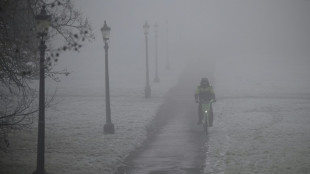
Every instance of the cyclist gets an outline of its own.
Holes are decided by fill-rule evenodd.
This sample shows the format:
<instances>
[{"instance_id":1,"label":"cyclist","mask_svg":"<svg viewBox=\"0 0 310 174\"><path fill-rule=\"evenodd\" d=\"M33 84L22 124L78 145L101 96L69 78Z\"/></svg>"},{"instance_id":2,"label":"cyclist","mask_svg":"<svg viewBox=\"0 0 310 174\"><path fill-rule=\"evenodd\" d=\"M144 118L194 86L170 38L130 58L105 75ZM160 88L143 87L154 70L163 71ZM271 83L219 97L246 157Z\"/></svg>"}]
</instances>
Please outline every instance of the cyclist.
<instances>
[{"instance_id":1,"label":"cyclist","mask_svg":"<svg viewBox=\"0 0 310 174\"><path fill-rule=\"evenodd\" d=\"M198 108L198 123L196 124L201 124L203 116L202 110L201 106L202 107L200 102L203 101L210 102L210 101L212 98L215 102L215 94L213 90L213 87L211 86L210 85L208 78L205 78L205 77L201 79L200 85L196 88L195 95L195 99L196 103L199 103ZM212 106L211 104L210 113L210 126L212 126L213 120L213 111Z\"/></svg>"}]
</instances>

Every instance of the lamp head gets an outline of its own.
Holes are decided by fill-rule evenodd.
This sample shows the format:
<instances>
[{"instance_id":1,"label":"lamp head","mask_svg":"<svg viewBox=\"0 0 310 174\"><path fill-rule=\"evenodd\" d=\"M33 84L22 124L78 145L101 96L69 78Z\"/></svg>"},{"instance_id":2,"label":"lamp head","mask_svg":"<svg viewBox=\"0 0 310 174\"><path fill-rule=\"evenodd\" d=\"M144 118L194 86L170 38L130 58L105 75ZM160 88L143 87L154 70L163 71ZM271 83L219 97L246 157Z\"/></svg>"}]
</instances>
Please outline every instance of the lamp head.
<instances>
[{"instance_id":1,"label":"lamp head","mask_svg":"<svg viewBox=\"0 0 310 174\"><path fill-rule=\"evenodd\" d=\"M110 35L110 31L111 29L108 25L107 27L106 21L104 21L104 25L101 29L102 34L103 38L104 42L105 41L109 40Z\"/></svg>"},{"instance_id":2,"label":"lamp head","mask_svg":"<svg viewBox=\"0 0 310 174\"><path fill-rule=\"evenodd\" d=\"M50 15L47 15L47 13L45 9L45 6L43 5L41 10L40 14L39 14L35 16L36 26L37 34L38 32L39 36L46 36L48 31L48 29L50 25L50 21L51 17Z\"/></svg>"},{"instance_id":3,"label":"lamp head","mask_svg":"<svg viewBox=\"0 0 310 174\"><path fill-rule=\"evenodd\" d=\"M148 25L147 20L143 26L144 32L144 34L148 34L150 26Z\"/></svg>"}]
</instances>

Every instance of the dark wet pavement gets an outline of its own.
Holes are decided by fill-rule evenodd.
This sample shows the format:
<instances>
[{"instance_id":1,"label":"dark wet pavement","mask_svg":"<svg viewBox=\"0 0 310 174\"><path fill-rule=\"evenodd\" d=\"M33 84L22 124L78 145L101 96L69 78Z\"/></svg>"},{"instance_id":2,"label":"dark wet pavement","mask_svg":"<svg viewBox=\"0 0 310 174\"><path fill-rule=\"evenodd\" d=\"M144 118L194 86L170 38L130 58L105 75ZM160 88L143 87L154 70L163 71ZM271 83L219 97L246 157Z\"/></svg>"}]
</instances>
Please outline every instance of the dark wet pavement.
<instances>
[{"instance_id":1,"label":"dark wet pavement","mask_svg":"<svg viewBox=\"0 0 310 174\"><path fill-rule=\"evenodd\" d=\"M202 172L205 161L206 153L205 145L207 139L203 131L202 127L197 125L197 105L194 101L194 87L186 88L185 86L179 85L179 87L173 88L167 96L167 99L159 110L157 117L160 121L158 121L158 131L148 141L143 148L130 159L127 164L127 171L123 173L138 174L198 174Z\"/></svg>"}]
</instances>

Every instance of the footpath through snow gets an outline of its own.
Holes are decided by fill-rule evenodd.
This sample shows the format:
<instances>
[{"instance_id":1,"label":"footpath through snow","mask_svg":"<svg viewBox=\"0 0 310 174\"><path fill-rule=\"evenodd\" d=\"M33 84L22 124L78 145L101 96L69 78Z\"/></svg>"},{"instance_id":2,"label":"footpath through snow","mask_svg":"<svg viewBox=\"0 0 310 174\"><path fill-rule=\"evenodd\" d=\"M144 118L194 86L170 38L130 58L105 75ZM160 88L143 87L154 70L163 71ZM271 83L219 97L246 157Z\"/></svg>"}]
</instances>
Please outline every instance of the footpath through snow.
<instances>
[{"instance_id":1,"label":"footpath through snow","mask_svg":"<svg viewBox=\"0 0 310 174\"><path fill-rule=\"evenodd\" d=\"M232 76L225 74L215 73L215 91L217 95L217 101L214 105L215 118L206 147L207 158L204 173L211 174L310 174L310 98L309 93L286 93L283 89L282 94L275 88L268 87L269 92L261 91L267 86L277 85L280 81L263 81L259 84L251 86L252 80L248 74L239 73L240 77L230 80L242 79L241 84L235 83L238 88L233 88L228 80ZM66 173L83 174L93 174L98 173L113 174L129 153L139 146L146 139L146 128L155 115L158 108L163 101L163 97L168 90L176 84L178 73L161 79L161 83L152 85L152 99L144 99L143 85L125 86L117 89L111 88L111 101L112 121L115 125L116 133L112 135L103 135L103 127L105 120L105 108L104 89L90 91L86 88L81 93L69 93L61 90L55 101L59 103L46 110L46 153L45 168L48 174ZM36 167L37 123L32 127L21 132L17 131L10 135L11 145L9 150L6 154L0 153L0 174L13 174L32 173ZM189 85L196 84L205 71L193 74L199 68L194 68L183 74L185 79L189 78L193 81ZM305 79L294 79L302 84L307 81L309 70L305 70ZM299 85L306 89L307 85ZM253 96L253 88L257 90ZM246 86L248 89L239 89Z\"/></svg>"}]
</instances>

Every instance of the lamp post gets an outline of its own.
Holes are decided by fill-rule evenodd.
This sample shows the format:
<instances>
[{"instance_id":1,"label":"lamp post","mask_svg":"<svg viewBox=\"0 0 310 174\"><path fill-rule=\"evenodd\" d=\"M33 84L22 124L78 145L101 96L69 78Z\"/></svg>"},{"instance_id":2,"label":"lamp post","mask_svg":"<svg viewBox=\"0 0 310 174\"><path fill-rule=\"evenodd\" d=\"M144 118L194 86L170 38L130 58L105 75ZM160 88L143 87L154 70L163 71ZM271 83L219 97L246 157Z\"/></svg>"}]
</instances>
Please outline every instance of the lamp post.
<instances>
[{"instance_id":1,"label":"lamp post","mask_svg":"<svg viewBox=\"0 0 310 174\"><path fill-rule=\"evenodd\" d=\"M115 131L114 126L111 120L110 100L109 81L108 61L108 47L109 49L108 42L111 28L108 25L107 27L106 21L104 21L104 25L101 29L101 30L103 37L105 53L105 88L106 106L106 122L104 126L104 133L107 134L113 134Z\"/></svg>"},{"instance_id":2,"label":"lamp post","mask_svg":"<svg viewBox=\"0 0 310 174\"><path fill-rule=\"evenodd\" d=\"M165 23L167 23L166 34L166 69L169 70L170 70L170 66L169 55L169 46L168 31L168 21Z\"/></svg>"},{"instance_id":3,"label":"lamp post","mask_svg":"<svg viewBox=\"0 0 310 174\"><path fill-rule=\"evenodd\" d=\"M146 79L145 94L145 98L150 98L151 96L151 88L149 82L149 73L148 58L148 39L147 34L148 36L149 28L150 28L147 22L147 20L143 26L145 37L146 53Z\"/></svg>"},{"instance_id":4,"label":"lamp post","mask_svg":"<svg viewBox=\"0 0 310 174\"><path fill-rule=\"evenodd\" d=\"M36 27L40 41L39 49L40 51L40 61L39 94L39 111L38 130L38 134L37 155L37 166L36 171L32 174L45 174L45 166L44 168L45 162L44 163L45 157L44 158L45 153L45 64L44 66L45 52L46 48L45 41L50 23L50 15L47 15L45 8L45 6L43 6L41 10L40 14L35 16L36 23Z\"/></svg>"},{"instance_id":5,"label":"lamp post","mask_svg":"<svg viewBox=\"0 0 310 174\"><path fill-rule=\"evenodd\" d=\"M155 34L155 77L154 81L155 83L159 83L160 81L159 77L158 76L158 55L157 38L158 30L158 26L157 22L154 26Z\"/></svg>"}]
</instances>

